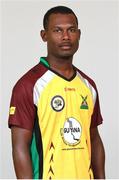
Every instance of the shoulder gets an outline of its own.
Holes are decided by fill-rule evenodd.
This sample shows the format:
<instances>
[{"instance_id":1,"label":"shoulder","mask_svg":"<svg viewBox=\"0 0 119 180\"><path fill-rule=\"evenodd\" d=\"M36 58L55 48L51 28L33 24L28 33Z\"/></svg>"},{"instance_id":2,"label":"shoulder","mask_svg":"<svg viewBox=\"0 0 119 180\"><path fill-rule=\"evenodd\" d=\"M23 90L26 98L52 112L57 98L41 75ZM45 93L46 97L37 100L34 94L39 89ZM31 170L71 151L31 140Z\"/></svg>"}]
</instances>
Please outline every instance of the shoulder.
<instances>
[{"instance_id":1,"label":"shoulder","mask_svg":"<svg viewBox=\"0 0 119 180\"><path fill-rule=\"evenodd\" d=\"M95 84L94 80L82 71L80 70L76 67L75 67L77 72L85 82L87 85L87 86L91 86L90 85L97 91L96 82Z\"/></svg>"},{"instance_id":2,"label":"shoulder","mask_svg":"<svg viewBox=\"0 0 119 180\"><path fill-rule=\"evenodd\" d=\"M40 64L38 64L32 68L21 77L16 83L13 88L13 91L20 91L24 89L25 90L29 89L29 90L33 88L35 83L36 83L36 82L47 70L43 65L39 63Z\"/></svg>"},{"instance_id":3,"label":"shoulder","mask_svg":"<svg viewBox=\"0 0 119 180\"><path fill-rule=\"evenodd\" d=\"M94 107L93 112L91 118L91 128L97 127L97 126L103 122L102 115L101 116L100 106L98 92L96 85L94 81L95 80L93 80L83 72L77 68L76 69L78 74L82 80L90 90L91 91L94 104Z\"/></svg>"}]
</instances>

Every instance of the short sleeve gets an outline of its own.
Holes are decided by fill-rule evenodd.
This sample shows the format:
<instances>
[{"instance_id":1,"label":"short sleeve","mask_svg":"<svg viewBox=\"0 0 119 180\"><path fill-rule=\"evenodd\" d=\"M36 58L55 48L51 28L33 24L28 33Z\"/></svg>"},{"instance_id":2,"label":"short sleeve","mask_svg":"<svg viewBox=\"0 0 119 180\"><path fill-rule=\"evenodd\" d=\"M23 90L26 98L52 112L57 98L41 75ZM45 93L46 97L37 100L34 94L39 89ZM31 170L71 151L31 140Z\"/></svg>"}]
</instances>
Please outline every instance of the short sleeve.
<instances>
[{"instance_id":1,"label":"short sleeve","mask_svg":"<svg viewBox=\"0 0 119 180\"><path fill-rule=\"evenodd\" d=\"M36 110L33 101L33 91L30 85L29 84L23 83L18 82L13 89L12 94L10 106L9 117L8 123L9 127L13 126L17 126L21 128L26 128L24 129L32 130L34 125L35 113Z\"/></svg>"},{"instance_id":2,"label":"short sleeve","mask_svg":"<svg viewBox=\"0 0 119 180\"><path fill-rule=\"evenodd\" d=\"M97 88L95 88L96 92L96 98L94 106L93 113L91 117L91 128L97 127L98 125L102 124L103 120L101 113L99 100L99 96L98 93Z\"/></svg>"}]
</instances>

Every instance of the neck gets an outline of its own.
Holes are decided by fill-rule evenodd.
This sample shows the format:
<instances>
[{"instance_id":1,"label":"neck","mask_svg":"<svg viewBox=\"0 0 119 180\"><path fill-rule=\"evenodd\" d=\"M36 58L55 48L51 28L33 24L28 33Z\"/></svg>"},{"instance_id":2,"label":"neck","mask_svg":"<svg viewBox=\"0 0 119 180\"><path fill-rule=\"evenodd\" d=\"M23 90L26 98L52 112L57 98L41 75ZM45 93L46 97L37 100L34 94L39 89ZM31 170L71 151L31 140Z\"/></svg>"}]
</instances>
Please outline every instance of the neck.
<instances>
[{"instance_id":1,"label":"neck","mask_svg":"<svg viewBox=\"0 0 119 180\"><path fill-rule=\"evenodd\" d=\"M66 57L62 58L56 57L49 55L48 55L46 59L47 59L48 63L49 63L51 68L55 70L59 70L63 71L72 69L72 61L73 57L67 57L69 58Z\"/></svg>"},{"instance_id":2,"label":"neck","mask_svg":"<svg viewBox=\"0 0 119 180\"><path fill-rule=\"evenodd\" d=\"M73 76L74 72L73 66L72 65L72 61L73 57L70 57L66 58L68 57L64 58L66 57L62 58L58 58L53 56L53 57L49 55L48 55L46 59L47 59L47 60L50 65L51 69L52 69L62 75L66 77L67 78L71 78Z\"/></svg>"}]
</instances>

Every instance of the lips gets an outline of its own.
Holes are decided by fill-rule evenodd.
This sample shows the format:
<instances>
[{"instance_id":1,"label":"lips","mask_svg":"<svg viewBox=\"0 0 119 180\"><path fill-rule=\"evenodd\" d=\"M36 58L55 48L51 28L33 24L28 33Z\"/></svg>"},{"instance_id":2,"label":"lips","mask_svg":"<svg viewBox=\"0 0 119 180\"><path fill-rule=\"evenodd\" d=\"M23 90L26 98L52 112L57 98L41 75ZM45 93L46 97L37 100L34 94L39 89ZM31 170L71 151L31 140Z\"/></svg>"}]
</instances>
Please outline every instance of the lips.
<instances>
[{"instance_id":1,"label":"lips","mask_svg":"<svg viewBox=\"0 0 119 180\"><path fill-rule=\"evenodd\" d=\"M72 46L71 43L63 43L58 46L61 47L63 49L68 50L66 49L71 49Z\"/></svg>"}]
</instances>

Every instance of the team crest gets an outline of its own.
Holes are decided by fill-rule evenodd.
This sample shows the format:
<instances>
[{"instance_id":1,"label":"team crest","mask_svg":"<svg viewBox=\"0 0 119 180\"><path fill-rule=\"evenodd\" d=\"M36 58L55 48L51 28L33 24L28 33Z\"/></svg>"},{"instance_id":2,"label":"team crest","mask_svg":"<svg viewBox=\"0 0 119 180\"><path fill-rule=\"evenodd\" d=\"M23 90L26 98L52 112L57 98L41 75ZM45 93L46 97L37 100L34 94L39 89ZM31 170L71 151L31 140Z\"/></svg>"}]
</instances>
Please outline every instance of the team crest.
<instances>
[{"instance_id":1,"label":"team crest","mask_svg":"<svg viewBox=\"0 0 119 180\"><path fill-rule=\"evenodd\" d=\"M81 94L82 99L82 103L81 104L80 109L88 109L87 97L89 96L83 97Z\"/></svg>"},{"instance_id":2,"label":"team crest","mask_svg":"<svg viewBox=\"0 0 119 180\"><path fill-rule=\"evenodd\" d=\"M65 144L70 146L74 146L80 143L80 140L82 132L82 128L80 123L75 119L71 117L67 119L64 124L64 127L60 129L60 132L63 140Z\"/></svg>"},{"instance_id":3,"label":"team crest","mask_svg":"<svg viewBox=\"0 0 119 180\"><path fill-rule=\"evenodd\" d=\"M54 96L51 101L51 105L54 110L56 111L60 111L64 108L65 104L64 99L60 96L56 95L58 96Z\"/></svg>"}]
</instances>

